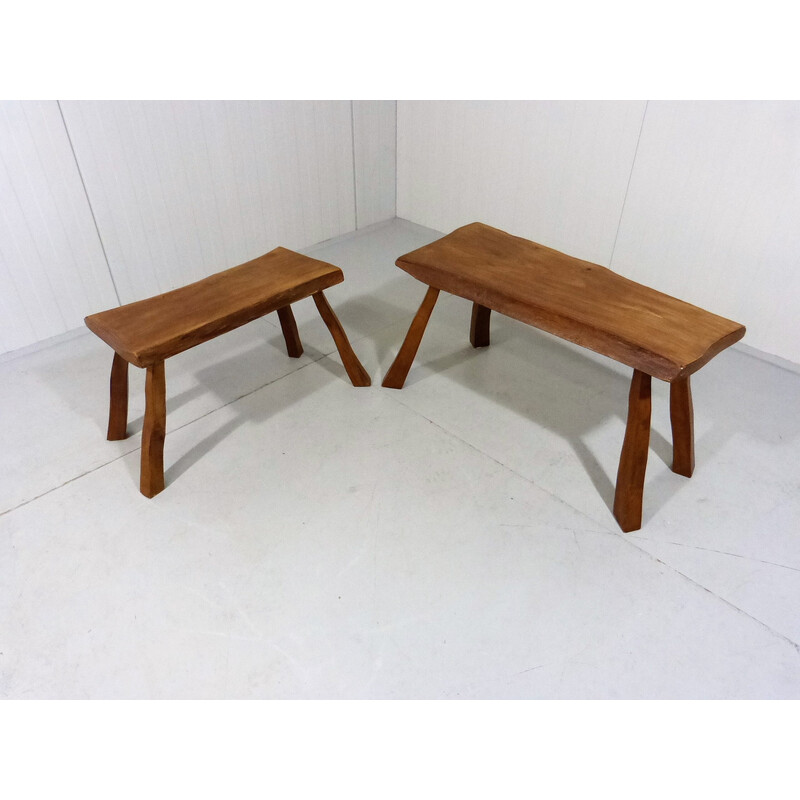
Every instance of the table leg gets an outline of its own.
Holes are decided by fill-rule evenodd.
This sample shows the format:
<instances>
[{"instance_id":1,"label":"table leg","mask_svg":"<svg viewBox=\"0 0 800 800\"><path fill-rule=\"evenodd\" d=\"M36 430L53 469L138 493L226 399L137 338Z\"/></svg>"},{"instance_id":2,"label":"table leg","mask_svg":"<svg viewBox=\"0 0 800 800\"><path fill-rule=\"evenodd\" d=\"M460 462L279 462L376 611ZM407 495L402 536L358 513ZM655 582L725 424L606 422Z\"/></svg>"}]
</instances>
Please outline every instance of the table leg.
<instances>
[{"instance_id":1,"label":"table leg","mask_svg":"<svg viewBox=\"0 0 800 800\"><path fill-rule=\"evenodd\" d=\"M388 388L402 389L420 344L423 335L440 290L431 286L427 290L426 294L408 331L405 339L396 357L383 381L382 386Z\"/></svg>"},{"instance_id":2,"label":"table leg","mask_svg":"<svg viewBox=\"0 0 800 800\"><path fill-rule=\"evenodd\" d=\"M695 467L694 444L693 408L689 375L687 377L673 381L670 385L670 411L673 441L673 457L672 470L676 473L690 478Z\"/></svg>"},{"instance_id":3,"label":"table leg","mask_svg":"<svg viewBox=\"0 0 800 800\"><path fill-rule=\"evenodd\" d=\"M474 348L485 347L490 344L490 319L491 309L483 306L477 303L473 303L471 319L470 336L470 342Z\"/></svg>"},{"instance_id":4,"label":"table leg","mask_svg":"<svg viewBox=\"0 0 800 800\"><path fill-rule=\"evenodd\" d=\"M371 379L361 363L353 351L345 332L323 293L320 291L313 294L313 299L322 318L332 335L346 371L353 385L357 387L371 386Z\"/></svg>"},{"instance_id":5,"label":"table leg","mask_svg":"<svg viewBox=\"0 0 800 800\"><path fill-rule=\"evenodd\" d=\"M280 323L287 349L288 355L293 358L299 358L303 353L303 348L297 328L295 319L290 304L277 310Z\"/></svg>"},{"instance_id":6,"label":"table leg","mask_svg":"<svg viewBox=\"0 0 800 800\"><path fill-rule=\"evenodd\" d=\"M128 362L115 352L112 364L110 379L110 396L109 415L107 435L108 440L121 440L126 438L127 432L128 399L129 395L128 382Z\"/></svg>"},{"instance_id":7,"label":"table leg","mask_svg":"<svg viewBox=\"0 0 800 800\"><path fill-rule=\"evenodd\" d=\"M650 435L651 396L651 376L634 368L630 389L627 424L618 471L614 504L614 515L623 531L628 532L638 530L641 526L643 489L646 470Z\"/></svg>"},{"instance_id":8,"label":"table leg","mask_svg":"<svg viewBox=\"0 0 800 800\"><path fill-rule=\"evenodd\" d=\"M164 362L160 361L147 368L145 392L146 396L146 404L142 440L140 484L140 492L147 497L153 497L164 489L163 449L166 430L166 395Z\"/></svg>"}]
</instances>

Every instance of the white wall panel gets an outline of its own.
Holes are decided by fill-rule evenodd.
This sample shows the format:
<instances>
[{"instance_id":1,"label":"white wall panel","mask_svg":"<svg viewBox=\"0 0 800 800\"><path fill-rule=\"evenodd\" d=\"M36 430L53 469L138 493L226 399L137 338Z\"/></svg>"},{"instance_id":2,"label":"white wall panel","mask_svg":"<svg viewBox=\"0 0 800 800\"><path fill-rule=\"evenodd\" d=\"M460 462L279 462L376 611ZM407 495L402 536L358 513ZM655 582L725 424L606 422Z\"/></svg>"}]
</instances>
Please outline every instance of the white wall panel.
<instances>
[{"instance_id":1,"label":"white wall panel","mask_svg":"<svg viewBox=\"0 0 800 800\"><path fill-rule=\"evenodd\" d=\"M444 232L477 219L577 256L607 265L611 255L644 111L645 102L398 101L398 163L397 216Z\"/></svg>"},{"instance_id":2,"label":"white wall panel","mask_svg":"<svg viewBox=\"0 0 800 800\"><path fill-rule=\"evenodd\" d=\"M85 315L118 303L59 110L56 102L5 102L0 102L0 353L13 350L81 326Z\"/></svg>"},{"instance_id":3,"label":"white wall panel","mask_svg":"<svg viewBox=\"0 0 800 800\"><path fill-rule=\"evenodd\" d=\"M800 173L800 102L651 102L648 106L612 265L619 272L745 324L749 329L744 341L756 348L800 363Z\"/></svg>"},{"instance_id":4,"label":"white wall panel","mask_svg":"<svg viewBox=\"0 0 800 800\"><path fill-rule=\"evenodd\" d=\"M353 101L353 126L357 212L357 227L362 228L375 223L393 219L396 215L396 101Z\"/></svg>"},{"instance_id":5,"label":"white wall panel","mask_svg":"<svg viewBox=\"0 0 800 800\"><path fill-rule=\"evenodd\" d=\"M352 121L349 101L205 102L71 102L61 104L121 300L127 302L168 290L253 258L278 245L298 249L355 229Z\"/></svg>"}]
</instances>

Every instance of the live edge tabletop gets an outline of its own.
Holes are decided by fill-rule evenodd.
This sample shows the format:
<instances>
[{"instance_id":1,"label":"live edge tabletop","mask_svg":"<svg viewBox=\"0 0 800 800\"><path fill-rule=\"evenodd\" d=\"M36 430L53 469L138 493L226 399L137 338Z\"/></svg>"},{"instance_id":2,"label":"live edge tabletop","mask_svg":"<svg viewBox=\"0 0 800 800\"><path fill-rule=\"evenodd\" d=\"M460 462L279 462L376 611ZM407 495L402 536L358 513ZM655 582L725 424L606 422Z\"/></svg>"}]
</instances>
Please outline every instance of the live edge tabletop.
<instances>
[{"instance_id":1,"label":"live edge tabletop","mask_svg":"<svg viewBox=\"0 0 800 800\"><path fill-rule=\"evenodd\" d=\"M345 276L337 266L279 247L266 254L235 267L222 271L196 282L154 297L131 303L86 317L85 324L127 361L139 367L145 367L174 355L292 303L343 281Z\"/></svg>"},{"instance_id":2,"label":"live edge tabletop","mask_svg":"<svg viewBox=\"0 0 800 800\"><path fill-rule=\"evenodd\" d=\"M429 288L382 386L401 390L440 290L473 301L470 340L474 348L490 345L490 311L499 312L614 359L633 368L629 399L627 424L618 471L613 513L624 532L641 527L642 497L650 434L651 376L670 382L670 414L673 436L673 471L688 478L694 470L693 410L689 377L717 354L743 337L746 329L742 325L628 279L604 267L574 257L478 222L462 227L429 244L398 258L396 264Z\"/></svg>"},{"instance_id":3,"label":"live edge tabletop","mask_svg":"<svg viewBox=\"0 0 800 800\"><path fill-rule=\"evenodd\" d=\"M742 338L746 329L739 324L625 278L610 270L478 222L464 226L432 243L400 257L395 264L424 283L459 296L600 353L666 381L691 374L725 348Z\"/></svg>"}]
</instances>

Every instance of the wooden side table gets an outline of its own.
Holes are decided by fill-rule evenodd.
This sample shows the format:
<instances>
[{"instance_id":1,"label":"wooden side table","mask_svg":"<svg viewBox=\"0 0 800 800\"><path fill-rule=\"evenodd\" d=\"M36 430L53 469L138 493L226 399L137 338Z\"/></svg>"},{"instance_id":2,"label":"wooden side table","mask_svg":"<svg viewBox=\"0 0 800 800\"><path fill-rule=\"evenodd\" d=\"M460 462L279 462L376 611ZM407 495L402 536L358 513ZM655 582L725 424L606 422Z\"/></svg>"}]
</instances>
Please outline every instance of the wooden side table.
<instances>
[{"instance_id":1,"label":"wooden side table","mask_svg":"<svg viewBox=\"0 0 800 800\"><path fill-rule=\"evenodd\" d=\"M481 223L471 223L430 244L400 257L395 264L429 287L398 354L383 381L383 387L402 389L438 295L443 290L473 301L470 340L475 348L490 344L490 313L494 310L619 361L633 368L627 423L617 477L613 514L624 532L641 528L643 489L649 444L651 404L651 376L670 382L670 408L673 439L673 472L690 477L694 468L693 410L689 377L712 358L744 336L746 327L620 276L606 268L576 258Z\"/></svg>"},{"instance_id":2,"label":"wooden side table","mask_svg":"<svg viewBox=\"0 0 800 800\"><path fill-rule=\"evenodd\" d=\"M336 266L278 247L265 255L170 292L91 315L85 318L86 326L113 348L114 355L111 372L108 440L126 439L128 396L128 364L146 369L146 407L142 438L140 491L149 498L164 490L163 448L166 430L166 406L165 359L277 310L289 357L298 358L304 353L290 304L311 295L332 336L353 386L370 386L371 380L352 349L343 329L322 291L345 280L342 271Z\"/></svg>"}]
</instances>

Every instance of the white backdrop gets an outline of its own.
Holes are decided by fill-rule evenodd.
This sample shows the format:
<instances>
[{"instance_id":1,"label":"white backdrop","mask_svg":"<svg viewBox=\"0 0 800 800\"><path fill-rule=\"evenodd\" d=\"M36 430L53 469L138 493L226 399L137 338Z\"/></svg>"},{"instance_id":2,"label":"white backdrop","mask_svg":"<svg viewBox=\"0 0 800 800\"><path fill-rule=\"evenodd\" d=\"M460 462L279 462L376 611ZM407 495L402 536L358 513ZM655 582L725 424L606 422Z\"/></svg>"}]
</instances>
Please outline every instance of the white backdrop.
<instances>
[{"instance_id":1,"label":"white backdrop","mask_svg":"<svg viewBox=\"0 0 800 800\"><path fill-rule=\"evenodd\" d=\"M0 106L0 352L9 351L81 326L88 311L116 305L117 299L57 104L53 102L2 102Z\"/></svg>"},{"instance_id":2,"label":"white backdrop","mask_svg":"<svg viewBox=\"0 0 800 800\"><path fill-rule=\"evenodd\" d=\"M800 281L800 102L489 101L63 102L0 102L0 354L82 326L85 314L169 289L261 254L278 244L299 249L396 215L444 232L477 219L610 267L630 277L746 324L745 344L800 364L800 330L796 311Z\"/></svg>"},{"instance_id":3,"label":"white backdrop","mask_svg":"<svg viewBox=\"0 0 800 800\"><path fill-rule=\"evenodd\" d=\"M395 103L391 101L116 102L0 102L0 354L82 326L86 314L162 292L260 255L278 245L299 249L370 224L395 217Z\"/></svg>"}]
</instances>

